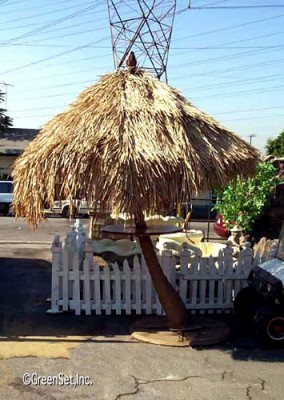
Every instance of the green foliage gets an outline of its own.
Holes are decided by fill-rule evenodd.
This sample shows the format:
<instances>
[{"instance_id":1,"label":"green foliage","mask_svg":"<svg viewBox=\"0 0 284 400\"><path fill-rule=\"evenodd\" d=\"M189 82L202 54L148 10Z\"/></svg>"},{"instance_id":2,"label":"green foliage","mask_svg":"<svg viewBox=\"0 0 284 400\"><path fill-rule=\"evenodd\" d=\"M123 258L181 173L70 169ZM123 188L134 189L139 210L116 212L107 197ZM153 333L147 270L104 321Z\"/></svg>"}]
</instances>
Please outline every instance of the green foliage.
<instances>
[{"instance_id":1,"label":"green foliage","mask_svg":"<svg viewBox=\"0 0 284 400\"><path fill-rule=\"evenodd\" d=\"M284 157L284 130L274 139L268 139L266 146L266 151L267 155L273 155L279 157Z\"/></svg>"},{"instance_id":2,"label":"green foliage","mask_svg":"<svg viewBox=\"0 0 284 400\"><path fill-rule=\"evenodd\" d=\"M236 223L247 233L251 232L254 222L262 215L264 208L268 205L275 186L278 183L277 172L273 165L267 162L259 162L257 166L257 172L255 177L247 179L243 179L238 176L236 180L227 185L221 193L219 193L219 201L214 207L223 217L227 230L231 229Z\"/></svg>"},{"instance_id":3,"label":"green foliage","mask_svg":"<svg viewBox=\"0 0 284 400\"><path fill-rule=\"evenodd\" d=\"M4 131L5 130L9 127L12 126L12 119L4 113L6 113L6 110L0 107L0 131ZM0 103L4 101L3 96L4 95L0 90Z\"/></svg>"}]
</instances>

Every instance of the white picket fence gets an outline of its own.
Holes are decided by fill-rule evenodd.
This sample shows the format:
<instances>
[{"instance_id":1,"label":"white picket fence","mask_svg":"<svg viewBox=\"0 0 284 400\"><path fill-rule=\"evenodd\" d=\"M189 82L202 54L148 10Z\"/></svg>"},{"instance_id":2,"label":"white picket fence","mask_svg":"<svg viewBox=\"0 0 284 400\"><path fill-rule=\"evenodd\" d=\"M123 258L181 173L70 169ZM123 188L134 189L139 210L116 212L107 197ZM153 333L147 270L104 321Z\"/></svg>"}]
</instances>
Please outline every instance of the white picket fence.
<instances>
[{"instance_id":1,"label":"white picket fence","mask_svg":"<svg viewBox=\"0 0 284 400\"><path fill-rule=\"evenodd\" d=\"M52 245L52 288L50 313L56 313L73 310L77 316L84 312L87 316L93 312L97 315L104 314L152 314L163 315L163 310L155 291L144 259L135 256L132 267L125 259L122 266L115 263L107 267L98 265L94 260L93 242L87 236L79 220L70 232L67 236L63 244L57 235ZM171 250L165 250L158 256L163 270L168 279L179 293L187 308L193 312L220 312L232 309L233 301L239 290L247 285L247 277L253 264L253 252L249 245L239 253L237 259L233 258L233 250L228 246L220 252L217 260L212 257L202 258L192 254L184 245L178 258L172 255Z\"/></svg>"}]
</instances>

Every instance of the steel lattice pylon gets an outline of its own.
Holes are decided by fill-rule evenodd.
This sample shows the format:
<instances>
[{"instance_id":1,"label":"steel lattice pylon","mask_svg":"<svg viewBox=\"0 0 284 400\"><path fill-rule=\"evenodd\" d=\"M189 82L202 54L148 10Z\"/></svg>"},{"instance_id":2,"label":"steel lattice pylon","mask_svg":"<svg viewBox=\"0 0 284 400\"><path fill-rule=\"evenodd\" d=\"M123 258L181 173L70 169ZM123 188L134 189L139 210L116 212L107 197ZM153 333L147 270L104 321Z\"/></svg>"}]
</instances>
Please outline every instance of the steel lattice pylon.
<instances>
[{"instance_id":1,"label":"steel lattice pylon","mask_svg":"<svg viewBox=\"0 0 284 400\"><path fill-rule=\"evenodd\" d=\"M108 0L108 7L111 32L114 62L115 68L124 67L128 54L133 51L138 62L138 66L148 70L155 74L160 79L163 75L167 82L167 62L176 8L176 0Z\"/></svg>"}]
</instances>

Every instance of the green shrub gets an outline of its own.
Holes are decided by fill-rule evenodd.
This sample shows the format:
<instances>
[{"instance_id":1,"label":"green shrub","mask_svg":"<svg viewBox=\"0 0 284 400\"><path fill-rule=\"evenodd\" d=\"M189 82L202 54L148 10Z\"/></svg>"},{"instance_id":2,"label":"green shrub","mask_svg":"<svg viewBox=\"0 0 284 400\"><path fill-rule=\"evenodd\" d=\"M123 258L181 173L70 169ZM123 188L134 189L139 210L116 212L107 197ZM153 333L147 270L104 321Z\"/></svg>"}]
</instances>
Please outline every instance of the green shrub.
<instances>
[{"instance_id":1,"label":"green shrub","mask_svg":"<svg viewBox=\"0 0 284 400\"><path fill-rule=\"evenodd\" d=\"M236 223L247 233L251 232L254 223L262 214L265 208L269 204L272 193L275 186L279 181L277 177L277 170L269 162L259 162L257 166L257 172L254 178L244 179L238 176L236 180L227 185L222 191L217 191L219 199L214 208L221 214L223 215L223 219L227 229L230 230Z\"/></svg>"}]
</instances>

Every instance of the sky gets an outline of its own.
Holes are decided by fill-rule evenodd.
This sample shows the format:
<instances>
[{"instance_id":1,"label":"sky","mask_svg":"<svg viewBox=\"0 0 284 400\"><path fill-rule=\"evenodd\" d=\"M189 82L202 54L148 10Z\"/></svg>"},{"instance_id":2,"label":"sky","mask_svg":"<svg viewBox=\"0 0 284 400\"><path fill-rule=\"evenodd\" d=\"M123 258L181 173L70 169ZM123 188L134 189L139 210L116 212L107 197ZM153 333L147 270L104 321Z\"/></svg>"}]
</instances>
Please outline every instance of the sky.
<instances>
[{"instance_id":1,"label":"sky","mask_svg":"<svg viewBox=\"0 0 284 400\"><path fill-rule=\"evenodd\" d=\"M284 71L284 0L177 0L177 5L167 67L169 84L177 89L197 107L212 116L263 152L268 138L275 138L284 128ZM0 28L0 90L6 93L6 106L15 128L39 128L64 109L88 86L97 82L101 75L115 70L114 64L108 13L107 0L0 0L1 23ZM123 17L129 17L138 0L116 0L119 11ZM165 0L164 7L172 1Z\"/></svg>"}]
</instances>

